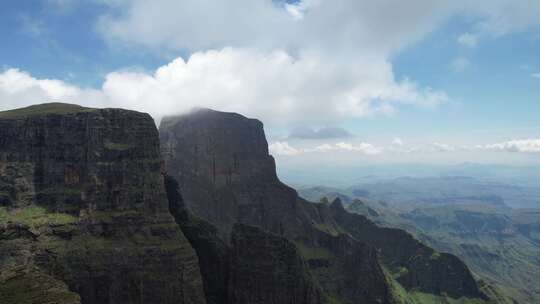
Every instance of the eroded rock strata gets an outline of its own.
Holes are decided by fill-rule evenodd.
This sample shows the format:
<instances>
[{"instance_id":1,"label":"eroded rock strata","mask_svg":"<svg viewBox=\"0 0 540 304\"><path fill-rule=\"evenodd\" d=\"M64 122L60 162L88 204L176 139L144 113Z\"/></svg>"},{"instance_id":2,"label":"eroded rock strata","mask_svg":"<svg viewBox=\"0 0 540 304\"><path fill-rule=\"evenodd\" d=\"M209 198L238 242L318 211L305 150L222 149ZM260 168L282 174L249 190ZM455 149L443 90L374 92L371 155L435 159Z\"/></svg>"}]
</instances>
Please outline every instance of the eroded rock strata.
<instances>
[{"instance_id":1,"label":"eroded rock strata","mask_svg":"<svg viewBox=\"0 0 540 304\"><path fill-rule=\"evenodd\" d=\"M166 175L165 182L171 212L198 254L200 262L206 296L208 303L234 303L239 304L246 303L287 303L310 304L326 303L327 299L309 271L308 266L295 245L284 237L265 231L257 227L239 224L235 224L232 230L230 245L219 238L218 230L211 224L191 214L186 208L179 190L178 184L174 178Z\"/></svg>"},{"instance_id":2,"label":"eroded rock strata","mask_svg":"<svg viewBox=\"0 0 540 304\"><path fill-rule=\"evenodd\" d=\"M347 213L339 201L314 204L299 198L295 190L281 183L276 175L274 159L269 154L262 123L237 114L201 109L186 115L163 119L159 136L153 121L147 114L117 109L91 109L65 104L47 104L0 113L0 303L210 303L214 304L275 303L303 304L334 303L414 303L401 286L413 293L437 295L444 297L485 299L466 266L452 255L437 253L401 230L378 227L364 217Z\"/></svg>"},{"instance_id":3,"label":"eroded rock strata","mask_svg":"<svg viewBox=\"0 0 540 304\"><path fill-rule=\"evenodd\" d=\"M310 268L310 272L322 288L328 301L342 303L399 303L400 299L396 295L390 274L407 289L439 295L458 297L484 297L466 266L454 256L440 254L421 244L404 231L388 231L375 225L362 216L351 216L336 204L313 204L298 197L296 191L280 182L276 175L274 158L269 154L262 123L234 113L227 113L204 109L198 109L188 114L164 119L160 127L161 148L168 174L178 181L187 209L194 214L217 228L216 235L228 246L235 245L234 226L240 224L259 227L263 231L282 236L294 244Z\"/></svg>"},{"instance_id":4,"label":"eroded rock strata","mask_svg":"<svg viewBox=\"0 0 540 304\"><path fill-rule=\"evenodd\" d=\"M0 112L0 204L0 267L1 303L79 303L149 303L205 303L197 255L170 214L162 178L158 134L152 118L147 114L117 109L91 109L65 104L46 104L12 111ZM49 284L32 283L32 295L25 297L28 283L24 276L47 280Z\"/></svg>"}]
</instances>

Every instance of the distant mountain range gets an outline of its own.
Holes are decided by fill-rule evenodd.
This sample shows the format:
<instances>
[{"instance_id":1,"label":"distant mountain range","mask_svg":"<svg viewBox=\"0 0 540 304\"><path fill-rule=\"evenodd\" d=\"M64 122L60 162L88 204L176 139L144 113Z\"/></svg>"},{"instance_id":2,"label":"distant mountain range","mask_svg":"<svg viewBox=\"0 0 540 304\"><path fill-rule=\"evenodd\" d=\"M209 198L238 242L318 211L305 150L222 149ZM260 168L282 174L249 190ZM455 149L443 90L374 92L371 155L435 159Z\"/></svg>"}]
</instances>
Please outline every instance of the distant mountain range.
<instances>
[{"instance_id":1,"label":"distant mountain range","mask_svg":"<svg viewBox=\"0 0 540 304\"><path fill-rule=\"evenodd\" d=\"M498 286L521 303L536 303L540 301L540 288L537 283L540 279L540 209L511 209L507 201L514 202L519 198L526 197L532 206L536 204L536 188L529 192L529 188L482 181L474 178L462 177L425 178L400 178L341 189L321 186L303 188L299 190L300 195L314 201L321 200L325 201L337 198L342 200L348 211L364 215L380 225L405 229L427 244L442 252L449 252L461 257L478 277Z\"/></svg>"}]
</instances>

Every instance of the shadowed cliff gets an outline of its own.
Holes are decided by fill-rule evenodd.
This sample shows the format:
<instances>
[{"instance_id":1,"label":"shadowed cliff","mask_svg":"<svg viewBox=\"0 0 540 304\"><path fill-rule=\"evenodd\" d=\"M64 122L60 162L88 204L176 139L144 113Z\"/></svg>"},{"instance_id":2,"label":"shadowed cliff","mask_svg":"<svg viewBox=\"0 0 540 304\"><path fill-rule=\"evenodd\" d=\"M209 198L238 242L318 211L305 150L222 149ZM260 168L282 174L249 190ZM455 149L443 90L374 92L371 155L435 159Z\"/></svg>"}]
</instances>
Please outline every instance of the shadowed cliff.
<instances>
[{"instance_id":1,"label":"shadowed cliff","mask_svg":"<svg viewBox=\"0 0 540 304\"><path fill-rule=\"evenodd\" d=\"M54 103L41 105L0 113L0 191L2 198L0 209L0 303L205 303L197 256L170 214L161 173L158 132L151 117L147 114L117 109L89 109L74 105Z\"/></svg>"},{"instance_id":2,"label":"shadowed cliff","mask_svg":"<svg viewBox=\"0 0 540 304\"><path fill-rule=\"evenodd\" d=\"M440 255L417 241L404 231L398 230L390 232L373 224L362 216L349 214L327 204L314 204L299 198L295 190L281 183L276 175L274 158L269 154L262 123L234 113L227 113L204 109L199 109L187 114L163 119L160 128L161 150L165 161L167 174L176 179L188 210L217 228L216 235L225 244L234 244L233 228L238 223L258 227L263 230L284 237L294 243L330 302L347 303L399 303L404 301L395 291L394 285L398 282L407 289L444 296L458 297L484 298L467 267L458 259L450 255ZM396 272L405 267L409 272L404 275ZM397 242L400 246L393 247L392 243L386 244L388 240Z\"/></svg>"}]
</instances>

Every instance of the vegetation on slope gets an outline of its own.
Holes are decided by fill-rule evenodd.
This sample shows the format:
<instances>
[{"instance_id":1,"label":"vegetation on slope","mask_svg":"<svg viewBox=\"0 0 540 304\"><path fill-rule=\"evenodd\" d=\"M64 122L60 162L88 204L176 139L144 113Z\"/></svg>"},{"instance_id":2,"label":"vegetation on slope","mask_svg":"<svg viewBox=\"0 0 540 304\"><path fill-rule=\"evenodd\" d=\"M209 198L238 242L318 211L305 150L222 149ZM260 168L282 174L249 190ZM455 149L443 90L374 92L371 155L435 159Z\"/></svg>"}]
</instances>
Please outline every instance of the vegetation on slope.
<instances>
[{"instance_id":1,"label":"vegetation on slope","mask_svg":"<svg viewBox=\"0 0 540 304\"><path fill-rule=\"evenodd\" d=\"M0 207L0 223L8 223L10 222L18 224L22 224L33 228L37 228L47 224L58 225L69 224L77 221L77 217L63 213L56 213L48 212L45 208L37 206L29 206L29 207L17 209L9 209L5 207Z\"/></svg>"},{"instance_id":2,"label":"vegetation on slope","mask_svg":"<svg viewBox=\"0 0 540 304\"><path fill-rule=\"evenodd\" d=\"M45 104L35 105L23 108L0 112L0 118L9 119L18 119L27 117L31 116L53 114L65 114L83 112L91 112L97 109L87 108L78 105L63 103L47 103Z\"/></svg>"}]
</instances>

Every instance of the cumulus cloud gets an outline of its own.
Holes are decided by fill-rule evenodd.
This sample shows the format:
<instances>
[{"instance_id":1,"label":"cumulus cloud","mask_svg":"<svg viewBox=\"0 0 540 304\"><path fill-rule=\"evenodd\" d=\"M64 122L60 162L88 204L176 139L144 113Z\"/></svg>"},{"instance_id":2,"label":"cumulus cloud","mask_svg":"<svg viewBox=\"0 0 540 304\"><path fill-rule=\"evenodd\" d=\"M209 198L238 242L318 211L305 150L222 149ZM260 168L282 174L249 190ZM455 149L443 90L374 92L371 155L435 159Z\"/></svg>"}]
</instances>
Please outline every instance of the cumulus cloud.
<instances>
[{"instance_id":1,"label":"cumulus cloud","mask_svg":"<svg viewBox=\"0 0 540 304\"><path fill-rule=\"evenodd\" d=\"M208 1L186 0L159 0L153 1L136 0L132 1L106 1L114 11L102 17L99 28L104 36L115 43L134 44L146 46L150 48L188 49L194 51L204 49L228 46L242 47L281 48L323 49L339 52L387 54L418 40L431 31L433 26L443 21L449 14L448 4L423 0L417 0L405 2L388 0L380 1L352 0L342 0L338 3L332 1L310 0L299 1L293 4L284 4L284 1L261 0Z\"/></svg>"},{"instance_id":2,"label":"cumulus cloud","mask_svg":"<svg viewBox=\"0 0 540 304\"><path fill-rule=\"evenodd\" d=\"M365 155L378 155L382 153L382 149L371 144L362 142L360 143L350 143L342 142L330 144L322 144L317 146L305 148L295 148L291 146L288 142L275 142L270 145L270 150L271 154L278 156L285 156L298 155L308 153L342 152L350 152L359 153Z\"/></svg>"},{"instance_id":3,"label":"cumulus cloud","mask_svg":"<svg viewBox=\"0 0 540 304\"><path fill-rule=\"evenodd\" d=\"M0 73L0 110L4 110L27 106L39 103L54 101L75 101L83 105L101 107L109 104L105 95L100 90L86 89L82 89L68 84L62 81L53 79L37 79L31 76L29 73L12 68Z\"/></svg>"},{"instance_id":4,"label":"cumulus cloud","mask_svg":"<svg viewBox=\"0 0 540 304\"><path fill-rule=\"evenodd\" d=\"M459 44L467 47L472 48L476 47L478 43L478 39L476 35L469 33L463 33L465 34L460 35L457 40Z\"/></svg>"},{"instance_id":5,"label":"cumulus cloud","mask_svg":"<svg viewBox=\"0 0 540 304\"><path fill-rule=\"evenodd\" d=\"M151 113L158 120L164 115L179 113L196 106L239 112L262 120L269 124L294 124L336 125L341 119L363 117L377 114L392 115L405 105L422 106L435 106L450 99L445 92L405 79L395 78L391 60L395 54L419 41L453 16L466 11L476 19L478 31L503 33L538 25L539 2L505 0L491 1L430 1L426 0L394 1L344 0L340 1L304 0L293 3L269 0L235 0L231 1L167 0L99 0L109 8L98 23L98 31L114 46L140 46L158 52L181 51L190 55L172 61L150 73L123 71L113 71L107 74L101 88L95 90L79 88L58 80L37 79L24 72L33 84L15 95L8 90L0 91L0 106L4 109L57 98L80 103L130 108ZM45 82L68 91L54 95L51 89L42 89ZM455 70L464 70L469 62L462 58L456 62ZM68 0L50 0L61 5L72 2Z\"/></svg>"},{"instance_id":6,"label":"cumulus cloud","mask_svg":"<svg viewBox=\"0 0 540 304\"><path fill-rule=\"evenodd\" d=\"M158 120L163 116L187 111L194 107L207 107L220 110L237 112L260 119L269 124L332 123L344 118L363 117L379 113L392 114L398 105L434 106L449 99L445 93L427 88L419 88L417 84L407 79L399 81L394 79L389 62L362 62L362 68L354 67L357 63L352 63L346 68L324 60L315 54L305 54L296 58L283 51L266 52L249 49L224 48L224 49L193 53L188 60L178 58L159 68L154 73L122 71L112 72L106 75L105 81L99 90L84 90L58 80L37 79L25 72L11 69L0 74L7 81L14 82L17 76L21 84L5 85L0 88L0 108L7 109L32 103L39 103L52 99L60 99L77 103L96 104L99 96L99 104L148 112ZM13 93L13 87L19 87L17 95L25 95L22 99Z\"/></svg>"},{"instance_id":7,"label":"cumulus cloud","mask_svg":"<svg viewBox=\"0 0 540 304\"><path fill-rule=\"evenodd\" d=\"M466 14L476 22L475 31L499 35L540 25L540 2L533 0L488 0L472 1L466 0L444 1L413 0L407 1L383 0L379 1L355 0L326 1L322 0L301 0L291 4L284 1L260 0L207 1L187 0L135 0L131 1L101 0L113 10L102 17L99 28L110 41L140 45L159 49L164 48L197 50L227 46L296 47L312 47L332 49L336 51L350 49L353 55L359 51L388 54L413 43L453 16ZM473 42L473 33L463 37L467 43Z\"/></svg>"},{"instance_id":8,"label":"cumulus cloud","mask_svg":"<svg viewBox=\"0 0 540 304\"><path fill-rule=\"evenodd\" d=\"M535 78L540 79L540 73L535 73L531 74L531 77Z\"/></svg>"},{"instance_id":9,"label":"cumulus cloud","mask_svg":"<svg viewBox=\"0 0 540 304\"><path fill-rule=\"evenodd\" d=\"M345 129L338 127L325 127L319 129L303 128L299 128L295 129L290 133L289 138L308 139L324 139L341 138L345 138L350 137L353 135Z\"/></svg>"}]
</instances>

